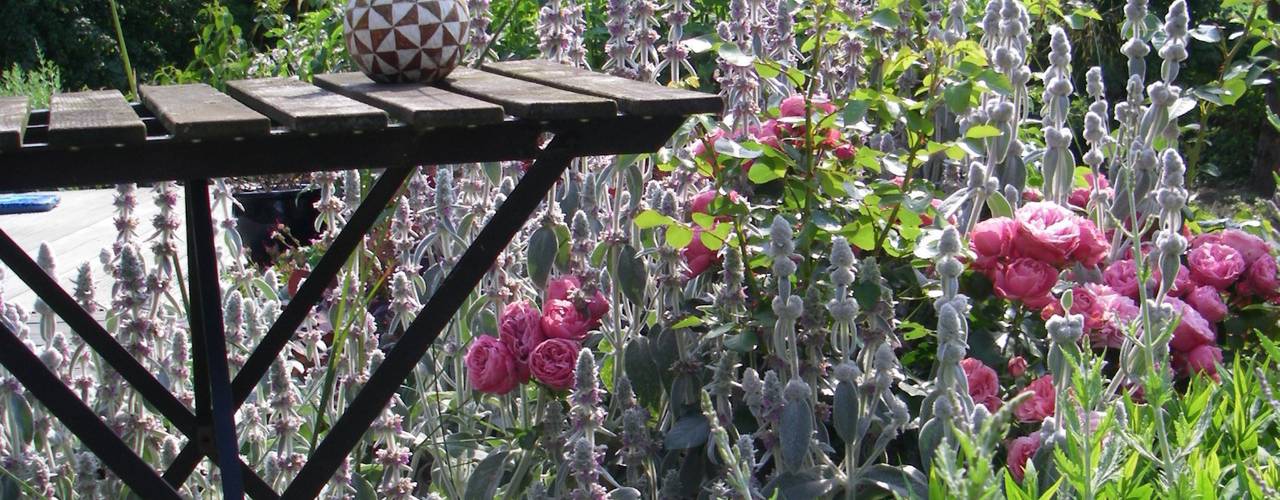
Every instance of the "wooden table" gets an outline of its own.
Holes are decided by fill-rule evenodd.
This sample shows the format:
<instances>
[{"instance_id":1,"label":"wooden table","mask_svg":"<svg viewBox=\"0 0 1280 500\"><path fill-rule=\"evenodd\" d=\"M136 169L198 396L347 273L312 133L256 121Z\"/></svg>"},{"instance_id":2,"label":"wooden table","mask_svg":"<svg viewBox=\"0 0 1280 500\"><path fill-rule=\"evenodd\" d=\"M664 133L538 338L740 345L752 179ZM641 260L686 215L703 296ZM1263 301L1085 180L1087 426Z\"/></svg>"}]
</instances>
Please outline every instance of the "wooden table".
<instances>
[{"instance_id":1,"label":"wooden table","mask_svg":"<svg viewBox=\"0 0 1280 500\"><path fill-rule=\"evenodd\" d=\"M190 442L161 476L134 453L6 327L0 323L0 362L124 482L143 498L179 498L176 491L205 456L217 463L225 498L312 498L321 490L502 251L576 157L651 152L659 148L690 114L721 112L722 102L717 96L617 78L544 61L490 63L481 70L459 69L439 85L377 85L358 73L319 75L312 84L284 77L230 82L225 94L203 84L141 87L141 103L129 103L117 90L54 94L48 110L29 111L26 98L0 98L0 190L23 190L167 180L184 183L193 362L194 412L175 397L1 230L0 259ZM284 492L279 495L239 458L234 416L347 259L417 165L531 159L535 161L435 292ZM375 167L385 170L233 380L229 374L208 188L210 178ZM543 147L538 139L548 132L554 137Z\"/></svg>"}]
</instances>

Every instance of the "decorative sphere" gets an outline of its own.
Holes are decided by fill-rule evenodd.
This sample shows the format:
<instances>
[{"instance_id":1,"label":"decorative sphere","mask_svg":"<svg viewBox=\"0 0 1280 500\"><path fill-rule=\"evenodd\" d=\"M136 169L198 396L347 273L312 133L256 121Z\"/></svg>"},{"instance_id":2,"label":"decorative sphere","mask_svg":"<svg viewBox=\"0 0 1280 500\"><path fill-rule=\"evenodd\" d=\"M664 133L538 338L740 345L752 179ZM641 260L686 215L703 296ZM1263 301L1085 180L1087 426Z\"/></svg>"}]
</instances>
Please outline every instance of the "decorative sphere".
<instances>
[{"instance_id":1,"label":"decorative sphere","mask_svg":"<svg viewBox=\"0 0 1280 500\"><path fill-rule=\"evenodd\" d=\"M427 83L443 79L460 63L465 53L469 37L469 17L465 0L348 0L343 15L344 37L347 48L353 59L363 72L374 81L385 83L423 82Z\"/></svg>"}]
</instances>

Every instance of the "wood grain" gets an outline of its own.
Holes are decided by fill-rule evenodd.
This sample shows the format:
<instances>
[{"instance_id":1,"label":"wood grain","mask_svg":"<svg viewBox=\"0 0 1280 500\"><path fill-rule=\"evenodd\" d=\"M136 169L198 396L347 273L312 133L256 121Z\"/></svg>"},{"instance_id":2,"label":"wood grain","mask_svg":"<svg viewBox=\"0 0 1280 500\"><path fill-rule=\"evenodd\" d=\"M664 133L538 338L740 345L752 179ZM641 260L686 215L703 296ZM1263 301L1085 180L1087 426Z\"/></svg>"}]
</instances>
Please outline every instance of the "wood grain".
<instances>
[{"instance_id":1,"label":"wood grain","mask_svg":"<svg viewBox=\"0 0 1280 500\"><path fill-rule=\"evenodd\" d=\"M426 85L414 83L398 84L382 84L374 82L362 73L348 72L343 73L319 75L314 78L315 84L325 89L382 109L398 120L418 128L453 126L479 125L503 121L505 115L502 106Z\"/></svg>"},{"instance_id":2,"label":"wood grain","mask_svg":"<svg viewBox=\"0 0 1280 500\"><path fill-rule=\"evenodd\" d=\"M187 85L143 86L140 90L143 103L159 120L170 134L179 139L206 139L266 135L270 130L270 120L210 86L205 84L185 84Z\"/></svg>"},{"instance_id":3,"label":"wood grain","mask_svg":"<svg viewBox=\"0 0 1280 500\"><path fill-rule=\"evenodd\" d=\"M146 141L146 127L137 114L118 90L104 90L56 94L50 98L50 111L48 131L48 141L51 147L62 148L108 146L120 144L136 144Z\"/></svg>"},{"instance_id":4,"label":"wood grain","mask_svg":"<svg viewBox=\"0 0 1280 500\"><path fill-rule=\"evenodd\" d=\"M508 114L522 118L540 120L556 120L616 116L617 106L612 100L559 89L523 80L503 76L495 73L464 68L457 68L438 86L453 92L502 105Z\"/></svg>"},{"instance_id":5,"label":"wood grain","mask_svg":"<svg viewBox=\"0 0 1280 500\"><path fill-rule=\"evenodd\" d=\"M28 98L21 96L13 97L0 97L0 153L17 150L21 147L28 120L29 112Z\"/></svg>"},{"instance_id":6,"label":"wood grain","mask_svg":"<svg viewBox=\"0 0 1280 500\"><path fill-rule=\"evenodd\" d=\"M615 100L623 113L645 116L722 113L723 101L718 95L668 87L594 72L546 60L524 60L484 64L483 68L487 71L556 88Z\"/></svg>"},{"instance_id":7,"label":"wood grain","mask_svg":"<svg viewBox=\"0 0 1280 500\"><path fill-rule=\"evenodd\" d=\"M295 79L278 77L262 79L232 81L228 83L228 94L254 110L296 132L334 133L349 132L359 130L375 130L385 128L388 121L386 113L373 107Z\"/></svg>"}]
</instances>

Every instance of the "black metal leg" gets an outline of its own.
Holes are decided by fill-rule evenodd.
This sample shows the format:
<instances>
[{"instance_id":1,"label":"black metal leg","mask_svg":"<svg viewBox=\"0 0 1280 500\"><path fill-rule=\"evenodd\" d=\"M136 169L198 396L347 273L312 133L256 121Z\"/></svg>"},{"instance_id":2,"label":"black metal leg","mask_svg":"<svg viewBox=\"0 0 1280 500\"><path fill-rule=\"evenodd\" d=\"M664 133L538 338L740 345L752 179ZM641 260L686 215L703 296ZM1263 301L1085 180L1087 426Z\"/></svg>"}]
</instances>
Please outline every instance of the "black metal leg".
<instances>
[{"instance_id":1,"label":"black metal leg","mask_svg":"<svg viewBox=\"0 0 1280 500\"><path fill-rule=\"evenodd\" d=\"M180 499L180 495L137 455L82 401L52 373L28 347L7 326L0 322L0 363L13 374L28 391L70 430L114 473L135 493L144 498Z\"/></svg>"},{"instance_id":2,"label":"black metal leg","mask_svg":"<svg viewBox=\"0 0 1280 500\"><path fill-rule=\"evenodd\" d=\"M244 490L239 457L239 449L235 426L227 354L227 347L221 311L221 300L207 179L187 180L186 191L187 223L191 237L190 248L194 250L193 261L196 265L189 269L191 283L190 290L192 298L192 330L196 345L204 344L208 387L196 387L197 393L208 390L217 462L220 467L224 500L243 499Z\"/></svg>"},{"instance_id":3,"label":"black metal leg","mask_svg":"<svg viewBox=\"0 0 1280 500\"><path fill-rule=\"evenodd\" d=\"M574 156L565 146L575 140L571 133L556 136L546 148L538 154L536 161L465 252L421 311L332 428L284 493L281 498L315 498L372 423L381 413L404 380L452 318L465 299L488 271L499 254L522 227L559 178Z\"/></svg>"},{"instance_id":4,"label":"black metal leg","mask_svg":"<svg viewBox=\"0 0 1280 500\"><path fill-rule=\"evenodd\" d=\"M318 263L237 373L232 383L234 407L238 409L266 373L279 354L353 252L399 190L413 169L404 166L386 169L338 234ZM164 475L168 481L184 481L195 468L201 458L195 443L188 443Z\"/></svg>"}]
</instances>

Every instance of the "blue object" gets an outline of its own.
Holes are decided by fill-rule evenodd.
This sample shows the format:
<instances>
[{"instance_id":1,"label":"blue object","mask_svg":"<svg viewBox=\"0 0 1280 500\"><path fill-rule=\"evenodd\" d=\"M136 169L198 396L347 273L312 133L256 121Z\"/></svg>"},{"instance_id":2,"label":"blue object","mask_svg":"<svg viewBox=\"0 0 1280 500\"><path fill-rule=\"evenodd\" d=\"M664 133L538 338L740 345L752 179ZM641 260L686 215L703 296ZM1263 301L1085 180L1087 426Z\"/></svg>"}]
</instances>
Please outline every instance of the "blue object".
<instances>
[{"instance_id":1,"label":"blue object","mask_svg":"<svg viewBox=\"0 0 1280 500\"><path fill-rule=\"evenodd\" d=\"M39 212L43 212L51 210L57 206L60 200L60 195L53 193L16 193L14 194L0 194L0 214L13 214Z\"/></svg>"}]
</instances>

